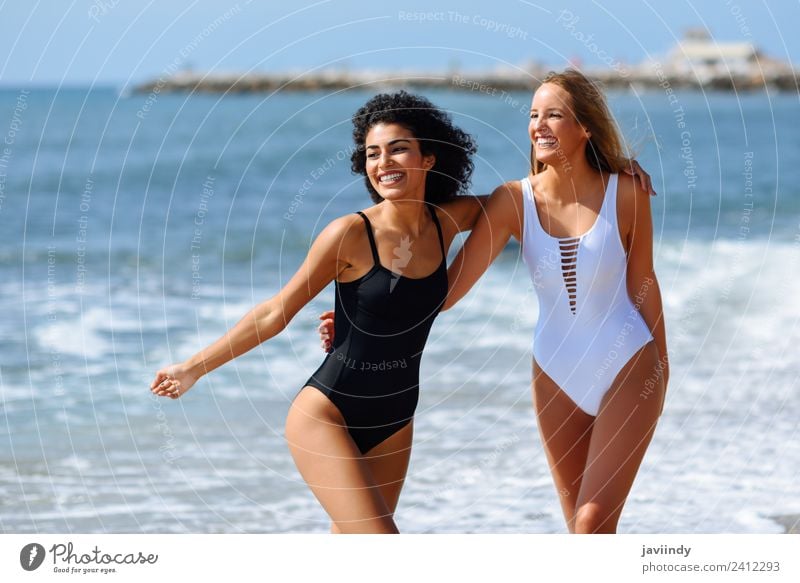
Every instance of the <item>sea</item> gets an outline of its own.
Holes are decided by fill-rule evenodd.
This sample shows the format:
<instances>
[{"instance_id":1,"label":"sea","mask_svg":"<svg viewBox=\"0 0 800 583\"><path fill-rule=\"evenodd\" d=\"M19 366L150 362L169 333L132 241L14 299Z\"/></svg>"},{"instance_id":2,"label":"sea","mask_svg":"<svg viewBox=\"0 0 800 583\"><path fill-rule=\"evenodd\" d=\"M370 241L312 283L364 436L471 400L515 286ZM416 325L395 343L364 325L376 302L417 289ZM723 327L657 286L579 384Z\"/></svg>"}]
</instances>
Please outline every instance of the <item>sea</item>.
<instances>
[{"instance_id":1,"label":"sea","mask_svg":"<svg viewBox=\"0 0 800 583\"><path fill-rule=\"evenodd\" d=\"M0 533L254 533L328 532L329 520L293 465L283 433L290 401L323 358L316 330L318 313L334 306L331 285L300 312L284 332L203 378L180 400L154 399L148 387L159 367L186 359L224 334L252 307L274 295L299 267L314 237L332 219L371 205L362 178L350 173L351 115L378 89L338 92L214 95L123 92L114 87L3 87L0 96ZM671 366L665 409L625 507L618 530L628 533L778 533L787 517L800 515L800 306L797 289L800 268L800 105L797 94L633 90L608 94L612 111L636 157L653 178L654 261L663 296ZM532 336L539 308L517 243L512 241L468 296L435 322L425 353L412 459L395 519L401 531L416 533L566 533L533 411L530 387ZM486 194L504 181L525 177L529 164L528 93L435 91L424 93L476 139L478 149L470 193Z\"/></svg>"}]
</instances>

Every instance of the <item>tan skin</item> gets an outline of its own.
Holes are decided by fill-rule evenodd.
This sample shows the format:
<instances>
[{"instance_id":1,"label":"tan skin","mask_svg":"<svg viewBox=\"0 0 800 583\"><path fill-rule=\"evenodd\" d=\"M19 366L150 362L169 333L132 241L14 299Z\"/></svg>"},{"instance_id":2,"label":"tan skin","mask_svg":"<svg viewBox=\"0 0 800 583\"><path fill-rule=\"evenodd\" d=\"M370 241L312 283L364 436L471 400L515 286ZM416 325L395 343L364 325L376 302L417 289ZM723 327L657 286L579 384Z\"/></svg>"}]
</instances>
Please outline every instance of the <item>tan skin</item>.
<instances>
[{"instance_id":1,"label":"tan skin","mask_svg":"<svg viewBox=\"0 0 800 583\"><path fill-rule=\"evenodd\" d=\"M627 290L632 299L644 289L648 289L640 304L640 314L655 338L633 357L613 381L596 417L586 414L533 362L533 396L544 446L569 531L575 533L614 533L625 502L662 410L669 370L661 299L652 259L652 226L649 197L638 196L637 182L628 176L619 176L617 213L621 239L627 255ZM549 165L545 171L530 177L541 222L550 235L557 237L574 237L584 233L593 225L601 206L608 177L589 166L583 153L590 134L570 112L571 96L559 86L545 83L536 91L532 105L529 131L537 159ZM448 307L463 297L512 237L522 240L523 193L519 182L510 182L495 190L471 235L448 272L451 283ZM649 378L656 381L647 399L642 399L643 387ZM555 148L545 143L556 138ZM664 371L659 374L660 356Z\"/></svg>"},{"instance_id":2,"label":"tan skin","mask_svg":"<svg viewBox=\"0 0 800 583\"><path fill-rule=\"evenodd\" d=\"M652 261L652 225L649 196L640 196L642 183L629 176L619 176L617 213L620 235L627 257L627 289L632 300L639 293L641 315L655 339L643 347L619 373L603 400L596 418L584 413L533 360L533 397L544 447L570 533L615 533L622 509L663 408L669 368L660 292ZM549 165L546 171L530 177L542 226L554 237L573 237L584 233L594 224L601 206L609 176L590 168L583 153L590 134L569 111L570 95L558 85L543 84L533 98L529 131L537 159ZM449 294L445 309L451 307L469 291L513 236L522 242L523 218L523 195L520 183L513 180L494 190L465 244L448 269ZM323 347L333 338L331 312L321 315ZM649 379L656 380L646 399L642 398L644 384ZM542 143L547 141L557 140L556 148Z\"/></svg>"},{"instance_id":3,"label":"tan skin","mask_svg":"<svg viewBox=\"0 0 800 583\"><path fill-rule=\"evenodd\" d=\"M393 517L408 466L413 430L412 423L362 455L350 436L339 411L325 395L313 387L304 387L291 404L286 423L286 436L290 451L302 476L331 518L333 533L398 533ZM222 337L184 362L168 365L157 372L150 388L158 396L177 399L190 390L201 377L280 333L297 313L334 279L343 282L356 280L373 268L373 260L363 220L352 214L334 220L325 227L313 243L303 264L277 295L256 306ZM412 255L402 274L414 278L424 277L434 271L442 259L437 230L424 203L426 173L435 166L435 156L423 154L412 132L398 124L377 124L366 135L367 172L372 185L384 199L382 203L363 210L373 226L381 264L392 265L393 250L400 247L402 237L410 238ZM481 206L477 197L461 197L456 200L439 205L436 211L443 229L445 248L449 246L456 234L471 227L477 219ZM383 174L397 174L399 179L388 182L379 180Z\"/></svg>"}]
</instances>

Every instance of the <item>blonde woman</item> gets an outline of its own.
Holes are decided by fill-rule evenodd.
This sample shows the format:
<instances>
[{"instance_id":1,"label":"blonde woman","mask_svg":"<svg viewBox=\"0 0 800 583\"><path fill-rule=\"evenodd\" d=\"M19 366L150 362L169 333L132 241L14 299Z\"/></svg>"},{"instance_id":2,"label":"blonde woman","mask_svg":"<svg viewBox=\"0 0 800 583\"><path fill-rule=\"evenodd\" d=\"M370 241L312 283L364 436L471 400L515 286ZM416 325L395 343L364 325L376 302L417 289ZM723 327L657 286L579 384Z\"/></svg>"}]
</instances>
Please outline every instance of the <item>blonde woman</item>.
<instances>
[{"instance_id":1,"label":"blonde woman","mask_svg":"<svg viewBox=\"0 0 800 583\"><path fill-rule=\"evenodd\" d=\"M640 196L637 181L624 173L630 164L602 92L580 72L569 70L548 75L533 97L530 117L531 173L522 180L509 182L495 189L469 238L448 270L450 290L444 310L463 297L513 236L520 241L541 308L533 340L533 395L541 436L569 532L576 533L615 533L620 515L662 410L669 373L666 339L661 298L652 258L652 223L648 196Z\"/></svg>"}]
</instances>

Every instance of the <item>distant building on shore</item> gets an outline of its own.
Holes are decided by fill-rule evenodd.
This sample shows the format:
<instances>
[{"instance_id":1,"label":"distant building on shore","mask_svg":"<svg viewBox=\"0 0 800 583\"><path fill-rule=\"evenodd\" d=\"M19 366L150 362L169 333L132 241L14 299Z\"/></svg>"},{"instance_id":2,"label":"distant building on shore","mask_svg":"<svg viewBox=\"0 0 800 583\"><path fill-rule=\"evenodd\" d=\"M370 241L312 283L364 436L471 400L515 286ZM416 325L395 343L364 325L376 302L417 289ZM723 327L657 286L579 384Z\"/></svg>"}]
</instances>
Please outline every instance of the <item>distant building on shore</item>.
<instances>
[{"instance_id":1,"label":"distant building on shore","mask_svg":"<svg viewBox=\"0 0 800 583\"><path fill-rule=\"evenodd\" d=\"M663 66L669 75L680 78L694 79L699 86L717 86L729 84L733 87L744 88L762 85L774 77L791 73L791 67L768 57L759 51L757 47L750 42L721 42L714 39L705 28L689 28L682 39L667 53Z\"/></svg>"},{"instance_id":2,"label":"distant building on shore","mask_svg":"<svg viewBox=\"0 0 800 583\"><path fill-rule=\"evenodd\" d=\"M675 45L668 53L666 67L679 74L695 74L701 76L712 76L722 74L746 74L753 71L764 57L759 52L754 45L748 42L719 42L714 40L705 28L691 28L686 31L684 38Z\"/></svg>"}]
</instances>

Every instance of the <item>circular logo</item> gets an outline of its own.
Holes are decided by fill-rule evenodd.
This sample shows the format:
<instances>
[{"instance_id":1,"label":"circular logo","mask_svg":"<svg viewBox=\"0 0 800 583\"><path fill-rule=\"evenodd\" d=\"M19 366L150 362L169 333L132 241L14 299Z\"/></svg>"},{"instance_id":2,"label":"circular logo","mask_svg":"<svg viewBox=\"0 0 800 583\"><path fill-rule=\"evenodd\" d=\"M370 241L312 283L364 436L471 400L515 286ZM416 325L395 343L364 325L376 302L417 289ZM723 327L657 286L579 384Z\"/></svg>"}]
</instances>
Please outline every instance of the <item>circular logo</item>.
<instances>
[{"instance_id":1,"label":"circular logo","mask_svg":"<svg viewBox=\"0 0 800 583\"><path fill-rule=\"evenodd\" d=\"M20 553L20 563L23 569L27 571L33 571L40 567L45 558L45 550L43 546L37 543L30 543L23 547Z\"/></svg>"}]
</instances>

